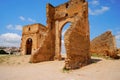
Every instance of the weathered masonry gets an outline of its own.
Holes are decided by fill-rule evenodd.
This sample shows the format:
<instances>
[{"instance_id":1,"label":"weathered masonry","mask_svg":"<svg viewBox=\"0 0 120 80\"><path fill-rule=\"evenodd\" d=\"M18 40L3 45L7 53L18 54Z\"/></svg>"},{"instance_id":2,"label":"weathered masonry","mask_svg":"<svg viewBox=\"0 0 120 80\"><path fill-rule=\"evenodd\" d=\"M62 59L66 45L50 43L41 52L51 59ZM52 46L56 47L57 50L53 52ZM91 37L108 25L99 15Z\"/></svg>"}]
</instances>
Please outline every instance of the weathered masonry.
<instances>
[{"instance_id":1,"label":"weathered masonry","mask_svg":"<svg viewBox=\"0 0 120 80\"><path fill-rule=\"evenodd\" d=\"M65 61L65 68L70 69L75 69L83 66L88 64L90 60L90 56L89 52L90 46L90 41L89 37L90 37L89 31L88 12L88 3L84 0L71 0L68 2L63 4L56 7L52 6L51 4L47 4L46 10L47 20L47 25L45 26L40 24L36 24L28 25L23 28L22 38L21 49L21 54L23 55L27 54L31 54L31 56L30 61L34 63L43 61L56 60L61 60L61 32L65 24L70 23L71 23L70 27L69 28L66 32L64 36L65 47L66 51L67 57Z\"/></svg>"},{"instance_id":2,"label":"weathered masonry","mask_svg":"<svg viewBox=\"0 0 120 80\"><path fill-rule=\"evenodd\" d=\"M90 42L90 50L91 54L94 54L100 56L108 56L112 58L118 58L117 53L118 55L119 51L119 50L118 48L118 53L117 52L116 42L114 34L113 36L111 31L108 31L104 33L94 39Z\"/></svg>"}]
</instances>

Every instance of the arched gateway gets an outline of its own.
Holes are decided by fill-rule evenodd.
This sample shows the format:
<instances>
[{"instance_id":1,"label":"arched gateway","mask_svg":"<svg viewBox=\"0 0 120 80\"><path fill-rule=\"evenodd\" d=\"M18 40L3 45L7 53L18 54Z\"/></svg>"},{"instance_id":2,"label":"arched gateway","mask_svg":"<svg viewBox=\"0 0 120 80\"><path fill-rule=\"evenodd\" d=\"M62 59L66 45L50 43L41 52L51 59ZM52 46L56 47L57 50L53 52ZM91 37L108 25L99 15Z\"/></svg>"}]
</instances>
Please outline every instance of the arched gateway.
<instances>
[{"instance_id":1,"label":"arched gateway","mask_svg":"<svg viewBox=\"0 0 120 80\"><path fill-rule=\"evenodd\" d=\"M61 60L61 33L62 29L66 23L70 22L71 24L69 28L66 32L64 36L64 40L66 51L67 57L65 61L65 68L70 69L75 69L83 66L88 64L90 60L89 47L90 49L90 41L89 37L90 37L89 31L88 12L88 3L84 0L69 0L68 2L63 4L56 7L52 6L51 4L47 4L47 8L46 6L47 12L47 25L46 27L40 24L36 24L25 26L23 29L22 43L21 46L22 54L24 54L24 42L27 36L28 37L32 37L32 41L35 43L32 43L32 53L30 61L33 62L38 62L52 60ZM33 29L30 29L31 28Z\"/></svg>"},{"instance_id":2,"label":"arched gateway","mask_svg":"<svg viewBox=\"0 0 120 80\"><path fill-rule=\"evenodd\" d=\"M30 37L28 40L27 38L26 45L26 54L29 55L31 54L32 50L32 39Z\"/></svg>"}]
</instances>

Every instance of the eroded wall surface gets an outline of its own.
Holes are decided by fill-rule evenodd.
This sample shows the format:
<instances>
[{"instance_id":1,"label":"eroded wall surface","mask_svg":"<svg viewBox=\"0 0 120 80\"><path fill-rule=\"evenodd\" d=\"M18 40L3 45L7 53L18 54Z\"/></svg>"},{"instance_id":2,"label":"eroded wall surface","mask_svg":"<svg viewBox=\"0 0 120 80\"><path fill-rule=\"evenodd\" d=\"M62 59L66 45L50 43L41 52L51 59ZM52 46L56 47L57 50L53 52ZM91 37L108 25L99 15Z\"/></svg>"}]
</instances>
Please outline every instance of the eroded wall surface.
<instances>
[{"instance_id":1,"label":"eroded wall surface","mask_svg":"<svg viewBox=\"0 0 120 80\"><path fill-rule=\"evenodd\" d=\"M109 56L113 58L116 58L117 57L116 48L115 36L113 36L111 31L108 31L104 33L92 40L90 44L91 44L90 47L91 49L90 50L92 54L102 55L105 56Z\"/></svg>"},{"instance_id":2,"label":"eroded wall surface","mask_svg":"<svg viewBox=\"0 0 120 80\"><path fill-rule=\"evenodd\" d=\"M55 28L56 32L55 30L56 35L55 42L55 59L56 59L60 60L61 58L61 32L65 24L69 22L71 23L71 26L70 27L65 34L65 41L64 39L66 51L67 57L65 63L65 68L68 69L72 69L79 68L83 66L88 64L90 61L89 48L90 50L90 43L89 36L90 38L89 30L88 13L88 3L84 0L71 0L68 2L63 4L56 7L55 8L54 18L55 22Z\"/></svg>"},{"instance_id":3,"label":"eroded wall surface","mask_svg":"<svg viewBox=\"0 0 120 80\"><path fill-rule=\"evenodd\" d=\"M52 43L52 35L51 37L50 32L49 32L44 36L43 40L44 39L39 48L34 52L33 51L33 55L31 57L30 61L34 63L44 61L49 61L54 60L55 53L54 52L54 47Z\"/></svg>"},{"instance_id":4,"label":"eroded wall surface","mask_svg":"<svg viewBox=\"0 0 120 80\"><path fill-rule=\"evenodd\" d=\"M33 54L30 59L30 62L37 63L35 62L49 61L54 60L55 52L55 27L54 23L55 25L54 20L54 8L51 4L47 4L46 8L47 12L47 26L45 27L46 29L45 33L43 33L42 41L41 41L37 44L40 45L38 49L37 50L33 52Z\"/></svg>"},{"instance_id":5,"label":"eroded wall surface","mask_svg":"<svg viewBox=\"0 0 120 80\"><path fill-rule=\"evenodd\" d=\"M41 42L43 33L47 32L46 31L46 29L43 25L39 24L34 24L30 25L27 25L23 27L22 37L21 42L21 54L24 55L26 54L26 48L27 44L26 43L28 39L31 39L32 41L32 53L31 54L36 50L38 49L40 45L39 46L39 42Z\"/></svg>"},{"instance_id":6,"label":"eroded wall surface","mask_svg":"<svg viewBox=\"0 0 120 80\"><path fill-rule=\"evenodd\" d=\"M85 26L86 28L86 24L84 24L84 21L80 18L77 17L78 21L77 19L76 22L72 25L71 26L67 31L65 34L65 45L67 52L67 59L65 61L65 68L68 69L74 69L79 68L88 64L89 64L90 60L89 49L90 46L89 35L87 30L82 31L84 30L82 30Z\"/></svg>"}]
</instances>

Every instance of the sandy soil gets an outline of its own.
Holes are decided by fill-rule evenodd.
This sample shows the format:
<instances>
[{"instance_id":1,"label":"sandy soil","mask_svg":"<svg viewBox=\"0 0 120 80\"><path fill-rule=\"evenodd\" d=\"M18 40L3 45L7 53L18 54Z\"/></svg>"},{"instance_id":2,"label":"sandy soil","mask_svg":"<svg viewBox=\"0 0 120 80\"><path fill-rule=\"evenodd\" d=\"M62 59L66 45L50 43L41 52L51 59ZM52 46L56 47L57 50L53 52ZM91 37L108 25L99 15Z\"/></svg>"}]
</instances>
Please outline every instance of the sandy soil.
<instances>
[{"instance_id":1,"label":"sandy soil","mask_svg":"<svg viewBox=\"0 0 120 80\"><path fill-rule=\"evenodd\" d=\"M53 61L43 62L35 64L29 63L29 57L31 56L0 56L0 80L120 80L120 59L118 60L108 60L100 58L95 58L97 57L92 58L92 59L94 63L91 64L80 69L68 71L64 70L63 71L64 61Z\"/></svg>"}]
</instances>

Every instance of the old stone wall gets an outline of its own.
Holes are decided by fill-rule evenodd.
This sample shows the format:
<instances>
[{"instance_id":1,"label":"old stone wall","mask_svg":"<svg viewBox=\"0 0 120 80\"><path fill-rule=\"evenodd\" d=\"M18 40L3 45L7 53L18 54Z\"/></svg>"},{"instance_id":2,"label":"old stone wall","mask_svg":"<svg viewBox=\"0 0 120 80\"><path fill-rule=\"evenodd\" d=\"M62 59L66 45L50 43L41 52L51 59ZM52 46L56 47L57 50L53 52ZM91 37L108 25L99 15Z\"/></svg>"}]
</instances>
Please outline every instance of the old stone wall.
<instances>
[{"instance_id":1,"label":"old stone wall","mask_svg":"<svg viewBox=\"0 0 120 80\"><path fill-rule=\"evenodd\" d=\"M74 21L76 22L72 24L70 28L69 28L65 34L65 45L67 54L67 58L65 62L65 68L70 69L74 69L79 68L86 65L90 62L89 47L90 45L89 34L86 33L88 32L83 33L82 28L87 26L86 25L85 23L84 25L84 21L79 17L75 17L79 20Z\"/></svg>"},{"instance_id":2,"label":"old stone wall","mask_svg":"<svg viewBox=\"0 0 120 80\"><path fill-rule=\"evenodd\" d=\"M47 33L45 33L43 39L42 37L43 41L40 43L40 47L35 51L34 51L32 56L31 57L30 62L36 63L37 62L47 61L54 60L55 52L54 53L55 49L54 51L54 45L51 43L53 43L53 39L50 31L47 31Z\"/></svg>"},{"instance_id":3,"label":"old stone wall","mask_svg":"<svg viewBox=\"0 0 120 80\"><path fill-rule=\"evenodd\" d=\"M90 44L91 52L93 54L101 55L105 56L109 56L113 58L116 58L117 57L116 50L116 46L115 37L113 36L111 31L108 31L104 33L92 40Z\"/></svg>"},{"instance_id":4,"label":"old stone wall","mask_svg":"<svg viewBox=\"0 0 120 80\"><path fill-rule=\"evenodd\" d=\"M40 24L30 25L23 28L22 42L21 46L22 53L25 54L26 52L26 45L26 41L30 41L32 42L27 42L31 44L27 44L28 45L28 49L27 50L31 48L32 46L32 49L30 61L34 63L44 61L52 60L54 59L61 60L61 33L63 28L65 24L69 22L72 24L70 28L68 29L66 34L65 35L65 45L67 54L67 58L65 64L65 68L68 69L75 69L83 66L88 64L90 60L89 50L90 46L90 42L89 37L90 36L89 31L88 12L88 3L84 0L71 0L61 5L55 7L50 4L47 4L46 9L47 20L47 24L48 25L44 26ZM27 39L31 38L30 39L30 40Z\"/></svg>"},{"instance_id":5,"label":"old stone wall","mask_svg":"<svg viewBox=\"0 0 120 80\"><path fill-rule=\"evenodd\" d=\"M55 59L58 58L56 59L60 60L61 50L61 32L65 24L69 22L69 23L73 24L72 23L76 22L75 19L76 15L77 17L81 17L82 20L83 18L85 26L82 26L82 30L81 33L85 34L89 34L89 30L88 15L88 6L87 2L79 0L77 0L71 1L71 0L68 2L63 4L56 7L55 8L55 13L54 17L55 23L56 37L55 41L56 45L55 44L56 48L55 46L56 54Z\"/></svg>"},{"instance_id":6,"label":"old stone wall","mask_svg":"<svg viewBox=\"0 0 120 80\"><path fill-rule=\"evenodd\" d=\"M35 51L34 51L32 56L31 57L30 61L34 63L38 62L47 61L54 60L55 52L55 26L54 28L55 24L54 17L53 18L54 12L54 6L50 5L52 4L47 4L46 8L47 12L46 10L47 15L46 13L47 17L47 24L46 29L47 27L46 33L43 34L42 41L39 42L39 46L40 45L38 49Z\"/></svg>"},{"instance_id":7,"label":"old stone wall","mask_svg":"<svg viewBox=\"0 0 120 80\"><path fill-rule=\"evenodd\" d=\"M75 15L79 13L82 14L83 10L84 12L83 7L88 7L86 6L86 2L83 2L79 0L73 0L75 1L70 1L61 5L60 5L56 7L55 8L55 12L54 19L57 20L62 20L63 19L64 20L69 17L73 17ZM87 11L86 9L85 11ZM85 3L85 6L84 5Z\"/></svg>"},{"instance_id":8,"label":"old stone wall","mask_svg":"<svg viewBox=\"0 0 120 80\"><path fill-rule=\"evenodd\" d=\"M45 31L46 33L46 29L45 26L44 26L40 24L31 24L33 25L28 25L23 27L22 37L21 41L22 39L21 48L21 54L24 55L26 54L26 48L27 44L26 44L28 39L31 39L32 41L32 51L31 49L32 53L30 54L34 53L32 52L39 48L40 45L37 43L41 42L42 36Z\"/></svg>"},{"instance_id":9,"label":"old stone wall","mask_svg":"<svg viewBox=\"0 0 120 80\"><path fill-rule=\"evenodd\" d=\"M74 69L79 68L86 65L90 62L90 53L89 55L90 44L89 35L90 37L89 30L88 14L88 6L87 2L81 1L77 1L77 0L75 1L70 1L69 3L63 4L65 5L67 4L68 7L66 9L66 13L69 14L65 17L70 18L68 17L72 18L71 21L72 21L71 24L72 24L68 30L67 30L65 34L65 38L64 43L65 41L65 46L67 54L67 57L65 61L65 68L68 69ZM61 31L61 28L59 25L60 29Z\"/></svg>"}]
</instances>

